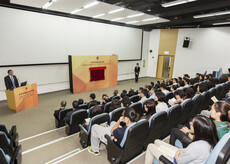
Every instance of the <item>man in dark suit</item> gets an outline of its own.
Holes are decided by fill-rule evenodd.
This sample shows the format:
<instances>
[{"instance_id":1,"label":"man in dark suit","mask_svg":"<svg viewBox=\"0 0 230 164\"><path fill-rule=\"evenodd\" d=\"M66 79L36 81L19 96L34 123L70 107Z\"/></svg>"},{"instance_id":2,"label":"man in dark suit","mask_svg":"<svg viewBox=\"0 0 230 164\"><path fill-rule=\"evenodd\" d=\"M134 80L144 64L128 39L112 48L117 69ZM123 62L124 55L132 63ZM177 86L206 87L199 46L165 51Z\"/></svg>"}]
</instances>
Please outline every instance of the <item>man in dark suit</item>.
<instances>
[{"instance_id":1,"label":"man in dark suit","mask_svg":"<svg viewBox=\"0 0 230 164\"><path fill-rule=\"evenodd\" d=\"M134 68L135 76L135 81L137 84L139 75L140 70L139 63L137 63L135 69Z\"/></svg>"},{"instance_id":2,"label":"man in dark suit","mask_svg":"<svg viewBox=\"0 0 230 164\"><path fill-rule=\"evenodd\" d=\"M7 90L13 90L15 88L19 87L19 84L16 76L14 75L13 74L13 70L8 70L8 75L4 78L6 89Z\"/></svg>"}]
</instances>

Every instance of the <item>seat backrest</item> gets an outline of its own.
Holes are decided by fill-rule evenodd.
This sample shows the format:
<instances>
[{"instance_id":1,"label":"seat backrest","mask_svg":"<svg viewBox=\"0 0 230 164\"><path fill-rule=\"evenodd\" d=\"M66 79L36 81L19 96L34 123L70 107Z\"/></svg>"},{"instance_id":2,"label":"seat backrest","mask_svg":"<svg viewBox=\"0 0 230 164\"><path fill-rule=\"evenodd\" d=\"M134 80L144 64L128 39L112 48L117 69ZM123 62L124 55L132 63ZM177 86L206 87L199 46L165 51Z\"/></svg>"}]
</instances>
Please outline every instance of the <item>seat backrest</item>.
<instances>
[{"instance_id":1,"label":"seat backrest","mask_svg":"<svg viewBox=\"0 0 230 164\"><path fill-rule=\"evenodd\" d=\"M189 119L190 115L191 111L192 113L192 107L193 103L191 99L190 98L185 100L180 104L181 106L181 113L180 120L180 124L184 125L190 118Z\"/></svg>"},{"instance_id":2,"label":"seat backrest","mask_svg":"<svg viewBox=\"0 0 230 164\"><path fill-rule=\"evenodd\" d=\"M202 110L207 110L209 107L210 97L211 99L210 95L211 95L209 91L206 91L202 93L203 98L202 105Z\"/></svg>"},{"instance_id":3,"label":"seat backrest","mask_svg":"<svg viewBox=\"0 0 230 164\"><path fill-rule=\"evenodd\" d=\"M83 123L88 116L88 114L86 110L84 109L83 109L73 112L70 118L70 125L75 124L73 123L79 124Z\"/></svg>"},{"instance_id":4,"label":"seat backrest","mask_svg":"<svg viewBox=\"0 0 230 164\"><path fill-rule=\"evenodd\" d=\"M148 130L149 125L147 120L143 119L135 123L134 123L128 126L125 131L123 138L120 144L124 151L123 156L122 163L126 163L130 160L135 157L142 152L144 147L144 143L145 143L147 138Z\"/></svg>"},{"instance_id":5,"label":"seat backrest","mask_svg":"<svg viewBox=\"0 0 230 164\"><path fill-rule=\"evenodd\" d=\"M201 112L200 108L201 109L200 105L201 105L203 97L201 96L203 95L197 94L192 98L193 104L193 106L190 118L196 117L195 116L195 115L200 113Z\"/></svg>"},{"instance_id":6,"label":"seat backrest","mask_svg":"<svg viewBox=\"0 0 230 164\"><path fill-rule=\"evenodd\" d=\"M163 130L161 129L165 129L165 127L167 119L167 112L165 111L161 111L156 113L151 116L148 122L149 122L149 131L147 141L145 145L146 146L150 143L155 143L153 142L157 139L161 139Z\"/></svg>"},{"instance_id":7,"label":"seat backrest","mask_svg":"<svg viewBox=\"0 0 230 164\"><path fill-rule=\"evenodd\" d=\"M113 102L107 102L104 107L104 111L105 113L109 113L111 104Z\"/></svg>"},{"instance_id":8,"label":"seat backrest","mask_svg":"<svg viewBox=\"0 0 230 164\"><path fill-rule=\"evenodd\" d=\"M139 101L140 100L140 96L138 95L134 95L129 98L131 102L133 102L134 103Z\"/></svg>"},{"instance_id":9,"label":"seat backrest","mask_svg":"<svg viewBox=\"0 0 230 164\"><path fill-rule=\"evenodd\" d=\"M134 109L135 109L136 113L140 113L139 114L141 117L143 115L142 104L141 102L137 102L130 105L130 107Z\"/></svg>"},{"instance_id":10,"label":"seat backrest","mask_svg":"<svg viewBox=\"0 0 230 164\"><path fill-rule=\"evenodd\" d=\"M59 112L59 118L58 116L59 120L63 120L67 113L73 110L72 108L67 108L69 109L64 109Z\"/></svg>"},{"instance_id":11,"label":"seat backrest","mask_svg":"<svg viewBox=\"0 0 230 164\"><path fill-rule=\"evenodd\" d=\"M122 107L118 108L109 113L110 117L110 122L115 121L119 121L117 120L121 117L122 113L125 109L125 107Z\"/></svg>"},{"instance_id":12,"label":"seat backrest","mask_svg":"<svg viewBox=\"0 0 230 164\"><path fill-rule=\"evenodd\" d=\"M220 85L219 84L216 88L216 97L219 101L221 94L222 86Z\"/></svg>"},{"instance_id":13,"label":"seat backrest","mask_svg":"<svg viewBox=\"0 0 230 164\"><path fill-rule=\"evenodd\" d=\"M114 100L115 99L120 100L120 96L115 96L111 99Z\"/></svg>"},{"instance_id":14,"label":"seat backrest","mask_svg":"<svg viewBox=\"0 0 230 164\"><path fill-rule=\"evenodd\" d=\"M11 154L13 150L11 146L11 141L10 140L4 132L0 131L0 148L7 154Z\"/></svg>"},{"instance_id":15,"label":"seat backrest","mask_svg":"<svg viewBox=\"0 0 230 164\"><path fill-rule=\"evenodd\" d=\"M197 90L197 88L199 84L197 83L196 82L193 86L194 91L196 92Z\"/></svg>"},{"instance_id":16,"label":"seat backrest","mask_svg":"<svg viewBox=\"0 0 230 164\"><path fill-rule=\"evenodd\" d=\"M230 132L226 134L221 138L212 151L209 156L205 163L206 164L214 163L217 164L224 164L229 160L230 154Z\"/></svg>"},{"instance_id":17,"label":"seat backrest","mask_svg":"<svg viewBox=\"0 0 230 164\"><path fill-rule=\"evenodd\" d=\"M82 104L78 106L80 107L78 108L83 109L88 109L88 105L86 104Z\"/></svg>"},{"instance_id":18,"label":"seat backrest","mask_svg":"<svg viewBox=\"0 0 230 164\"><path fill-rule=\"evenodd\" d=\"M104 113L97 115L92 118L89 123L88 133L90 134L91 130L91 127L95 124L100 124L106 122L109 124L110 118L108 113Z\"/></svg>"},{"instance_id":19,"label":"seat backrest","mask_svg":"<svg viewBox=\"0 0 230 164\"><path fill-rule=\"evenodd\" d=\"M10 156L6 155L4 151L0 148L0 163L3 164L9 164L11 159L10 160Z\"/></svg>"},{"instance_id":20,"label":"seat backrest","mask_svg":"<svg viewBox=\"0 0 230 164\"><path fill-rule=\"evenodd\" d=\"M0 124L0 131L3 131L7 136L9 139L9 131L4 124Z\"/></svg>"}]
</instances>

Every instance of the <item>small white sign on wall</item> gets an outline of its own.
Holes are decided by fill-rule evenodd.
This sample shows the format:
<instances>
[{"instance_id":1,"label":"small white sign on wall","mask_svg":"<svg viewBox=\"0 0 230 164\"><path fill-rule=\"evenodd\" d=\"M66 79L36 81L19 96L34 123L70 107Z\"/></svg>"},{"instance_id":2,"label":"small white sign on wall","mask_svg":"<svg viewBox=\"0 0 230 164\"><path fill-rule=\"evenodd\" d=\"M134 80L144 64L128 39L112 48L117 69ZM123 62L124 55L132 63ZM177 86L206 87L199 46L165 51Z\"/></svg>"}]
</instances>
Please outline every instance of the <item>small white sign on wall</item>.
<instances>
[{"instance_id":1,"label":"small white sign on wall","mask_svg":"<svg viewBox=\"0 0 230 164\"><path fill-rule=\"evenodd\" d=\"M163 51L165 52L163 53L168 55L169 53L169 51Z\"/></svg>"}]
</instances>

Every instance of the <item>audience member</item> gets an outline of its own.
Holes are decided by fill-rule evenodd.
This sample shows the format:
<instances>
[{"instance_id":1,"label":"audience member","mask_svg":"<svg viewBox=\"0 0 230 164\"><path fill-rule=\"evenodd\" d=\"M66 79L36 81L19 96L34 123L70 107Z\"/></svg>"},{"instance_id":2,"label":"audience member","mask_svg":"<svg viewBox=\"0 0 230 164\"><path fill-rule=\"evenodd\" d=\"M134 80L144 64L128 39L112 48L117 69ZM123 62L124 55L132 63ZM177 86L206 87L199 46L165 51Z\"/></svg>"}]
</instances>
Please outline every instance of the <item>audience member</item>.
<instances>
[{"instance_id":1,"label":"audience member","mask_svg":"<svg viewBox=\"0 0 230 164\"><path fill-rule=\"evenodd\" d=\"M118 90L114 90L113 94L114 95L110 97L110 101L111 101L113 97L118 96L120 96L118 94Z\"/></svg>"},{"instance_id":2,"label":"audience member","mask_svg":"<svg viewBox=\"0 0 230 164\"><path fill-rule=\"evenodd\" d=\"M184 87L184 82L185 81L182 80L178 81L178 83L179 89Z\"/></svg>"},{"instance_id":3,"label":"audience member","mask_svg":"<svg viewBox=\"0 0 230 164\"><path fill-rule=\"evenodd\" d=\"M136 94L133 88L130 88L129 92L128 93L128 97L130 97Z\"/></svg>"},{"instance_id":4,"label":"audience member","mask_svg":"<svg viewBox=\"0 0 230 164\"><path fill-rule=\"evenodd\" d=\"M178 85L178 79L177 78L174 78L172 79L173 85Z\"/></svg>"},{"instance_id":5,"label":"audience member","mask_svg":"<svg viewBox=\"0 0 230 164\"><path fill-rule=\"evenodd\" d=\"M65 117L64 116L64 121L67 122L69 122L71 117L72 113L78 110L79 110L79 106L78 101L74 100L72 103L73 110L67 113Z\"/></svg>"},{"instance_id":6,"label":"audience member","mask_svg":"<svg viewBox=\"0 0 230 164\"><path fill-rule=\"evenodd\" d=\"M84 104L84 100L83 99L79 99L78 102L79 106L80 105Z\"/></svg>"},{"instance_id":7,"label":"audience member","mask_svg":"<svg viewBox=\"0 0 230 164\"><path fill-rule=\"evenodd\" d=\"M192 121L190 125L191 129L191 132L194 133L194 138L192 143L186 148L181 150L169 144L159 140L155 140L154 144L149 144L147 148L145 159L145 164L152 164L155 156L158 161L161 155L163 155L169 160L174 163L182 164L189 163L205 163L211 151L215 146L219 140L217 134L215 124L208 118L204 116L196 116Z\"/></svg>"},{"instance_id":8,"label":"audience member","mask_svg":"<svg viewBox=\"0 0 230 164\"><path fill-rule=\"evenodd\" d=\"M138 120L139 116L135 111L135 110L131 108L127 108L124 113L124 116L121 116L119 120L116 122L111 122L109 127L104 127L100 125L95 124L92 126L91 133L90 142L91 140L91 146L87 147L88 151L89 152L95 155L99 155L100 153L99 149L100 145L101 142L106 143L107 143L107 141L105 137L104 137L106 134L110 136L111 136L111 140L112 140L118 144L120 144L121 141L124 135L126 128L134 122ZM119 127L119 126L121 122L123 122L127 125L123 127Z\"/></svg>"},{"instance_id":9,"label":"audience member","mask_svg":"<svg viewBox=\"0 0 230 164\"><path fill-rule=\"evenodd\" d=\"M102 107L103 106L94 106L92 107L91 116L92 118L97 115L103 113L104 111Z\"/></svg>"},{"instance_id":10,"label":"audience member","mask_svg":"<svg viewBox=\"0 0 230 164\"><path fill-rule=\"evenodd\" d=\"M122 100L121 101L121 107L129 107L131 105L131 101L128 96L124 96Z\"/></svg>"},{"instance_id":11,"label":"audience member","mask_svg":"<svg viewBox=\"0 0 230 164\"><path fill-rule=\"evenodd\" d=\"M142 89L140 93L141 100L139 102L143 103L142 104L147 100L148 92L146 89Z\"/></svg>"},{"instance_id":12,"label":"audience member","mask_svg":"<svg viewBox=\"0 0 230 164\"><path fill-rule=\"evenodd\" d=\"M173 92L179 87L176 85L171 85L170 89L171 91L172 92Z\"/></svg>"},{"instance_id":13,"label":"audience member","mask_svg":"<svg viewBox=\"0 0 230 164\"><path fill-rule=\"evenodd\" d=\"M176 98L176 100L174 104L172 104L172 106L176 104L181 104L185 99L186 98L185 95L184 91L179 89L180 90L176 90L174 94Z\"/></svg>"},{"instance_id":14,"label":"audience member","mask_svg":"<svg viewBox=\"0 0 230 164\"><path fill-rule=\"evenodd\" d=\"M146 113L145 114L145 115L140 118L143 119L149 120L151 116L155 113L156 113L156 106L153 100L147 100L144 104L144 108Z\"/></svg>"},{"instance_id":15,"label":"audience member","mask_svg":"<svg viewBox=\"0 0 230 164\"><path fill-rule=\"evenodd\" d=\"M186 99L189 98L193 98L193 97L195 93L193 88L189 87L190 88L186 88L185 91L185 95Z\"/></svg>"},{"instance_id":16,"label":"audience member","mask_svg":"<svg viewBox=\"0 0 230 164\"><path fill-rule=\"evenodd\" d=\"M96 95L93 93L91 93L89 97L90 98L90 102L88 104L88 109L93 106L97 105L98 104L96 100L95 101Z\"/></svg>"},{"instance_id":17,"label":"audience member","mask_svg":"<svg viewBox=\"0 0 230 164\"><path fill-rule=\"evenodd\" d=\"M197 92L198 94L202 94L204 92L208 90L207 86L203 83L200 83L197 88Z\"/></svg>"},{"instance_id":18,"label":"audience member","mask_svg":"<svg viewBox=\"0 0 230 164\"><path fill-rule=\"evenodd\" d=\"M150 95L149 99L153 99L154 101L155 97L155 94L157 91L158 90L154 87L152 87L150 91Z\"/></svg>"},{"instance_id":19,"label":"audience member","mask_svg":"<svg viewBox=\"0 0 230 164\"><path fill-rule=\"evenodd\" d=\"M163 111L167 111L168 109L168 107L166 103L164 102L166 98L164 93L162 92L156 92L155 99L156 103L157 101L156 112Z\"/></svg>"},{"instance_id":20,"label":"audience member","mask_svg":"<svg viewBox=\"0 0 230 164\"><path fill-rule=\"evenodd\" d=\"M115 109L121 107L121 102L117 99L113 99L111 102L111 103L110 107L109 112L111 112Z\"/></svg>"},{"instance_id":21,"label":"audience member","mask_svg":"<svg viewBox=\"0 0 230 164\"><path fill-rule=\"evenodd\" d=\"M54 115L57 119L59 116L60 111L64 109L65 109L67 102L65 101L61 101L60 105L60 109L59 110L55 110Z\"/></svg>"},{"instance_id":22,"label":"audience member","mask_svg":"<svg viewBox=\"0 0 230 164\"><path fill-rule=\"evenodd\" d=\"M166 84L162 83L161 82L160 88L162 92L166 95L168 93L170 92L168 91L167 88Z\"/></svg>"}]
</instances>

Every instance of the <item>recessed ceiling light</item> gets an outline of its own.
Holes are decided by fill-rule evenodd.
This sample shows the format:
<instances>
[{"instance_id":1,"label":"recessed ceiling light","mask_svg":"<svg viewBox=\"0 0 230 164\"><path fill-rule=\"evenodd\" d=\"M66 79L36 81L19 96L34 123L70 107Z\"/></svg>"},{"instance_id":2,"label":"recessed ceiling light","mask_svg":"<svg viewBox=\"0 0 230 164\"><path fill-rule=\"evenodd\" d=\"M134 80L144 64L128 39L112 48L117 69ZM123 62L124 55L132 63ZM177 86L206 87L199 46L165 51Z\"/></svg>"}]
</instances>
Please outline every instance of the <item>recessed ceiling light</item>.
<instances>
[{"instance_id":1,"label":"recessed ceiling light","mask_svg":"<svg viewBox=\"0 0 230 164\"><path fill-rule=\"evenodd\" d=\"M107 12L110 14L115 13L121 11L125 10L123 9L125 8L121 8Z\"/></svg>"},{"instance_id":2,"label":"recessed ceiling light","mask_svg":"<svg viewBox=\"0 0 230 164\"><path fill-rule=\"evenodd\" d=\"M230 24L230 22L223 22L219 23L213 23L213 25L223 25Z\"/></svg>"},{"instance_id":3,"label":"recessed ceiling light","mask_svg":"<svg viewBox=\"0 0 230 164\"><path fill-rule=\"evenodd\" d=\"M178 5L182 4L196 1L197 0L177 0L175 1L164 3L160 6L164 7L169 7Z\"/></svg>"},{"instance_id":4,"label":"recessed ceiling light","mask_svg":"<svg viewBox=\"0 0 230 164\"><path fill-rule=\"evenodd\" d=\"M127 18L131 18L141 16L145 14L143 13L138 13L140 14L136 14L127 16Z\"/></svg>"},{"instance_id":5,"label":"recessed ceiling light","mask_svg":"<svg viewBox=\"0 0 230 164\"><path fill-rule=\"evenodd\" d=\"M224 11L211 13L204 14L198 15L193 16L193 18L202 18L216 16L225 15L230 14L230 13L229 9L228 11Z\"/></svg>"},{"instance_id":6,"label":"recessed ceiling light","mask_svg":"<svg viewBox=\"0 0 230 164\"><path fill-rule=\"evenodd\" d=\"M99 2L98 1L94 1L94 2L88 4L82 7L86 9L87 8L89 8L98 4Z\"/></svg>"},{"instance_id":7,"label":"recessed ceiling light","mask_svg":"<svg viewBox=\"0 0 230 164\"><path fill-rule=\"evenodd\" d=\"M116 21L125 19L122 17L121 18L117 18L110 20L112 21Z\"/></svg>"},{"instance_id":8,"label":"recessed ceiling light","mask_svg":"<svg viewBox=\"0 0 230 164\"><path fill-rule=\"evenodd\" d=\"M74 14L81 11L83 9L81 8L79 9L77 9L71 12L70 13L70 14Z\"/></svg>"},{"instance_id":9,"label":"recessed ceiling light","mask_svg":"<svg viewBox=\"0 0 230 164\"><path fill-rule=\"evenodd\" d=\"M131 22L126 22L126 24L134 24L140 22L138 21L129 21Z\"/></svg>"},{"instance_id":10,"label":"recessed ceiling light","mask_svg":"<svg viewBox=\"0 0 230 164\"><path fill-rule=\"evenodd\" d=\"M101 14L99 14L92 17L95 18L101 17L105 15L105 13Z\"/></svg>"},{"instance_id":11,"label":"recessed ceiling light","mask_svg":"<svg viewBox=\"0 0 230 164\"><path fill-rule=\"evenodd\" d=\"M150 21L159 19L159 17L157 17L153 18L144 19L141 21Z\"/></svg>"},{"instance_id":12,"label":"recessed ceiling light","mask_svg":"<svg viewBox=\"0 0 230 164\"><path fill-rule=\"evenodd\" d=\"M42 9L46 9L50 6L51 6L53 2L56 2L56 0L51 0L47 2L42 8Z\"/></svg>"}]
</instances>

